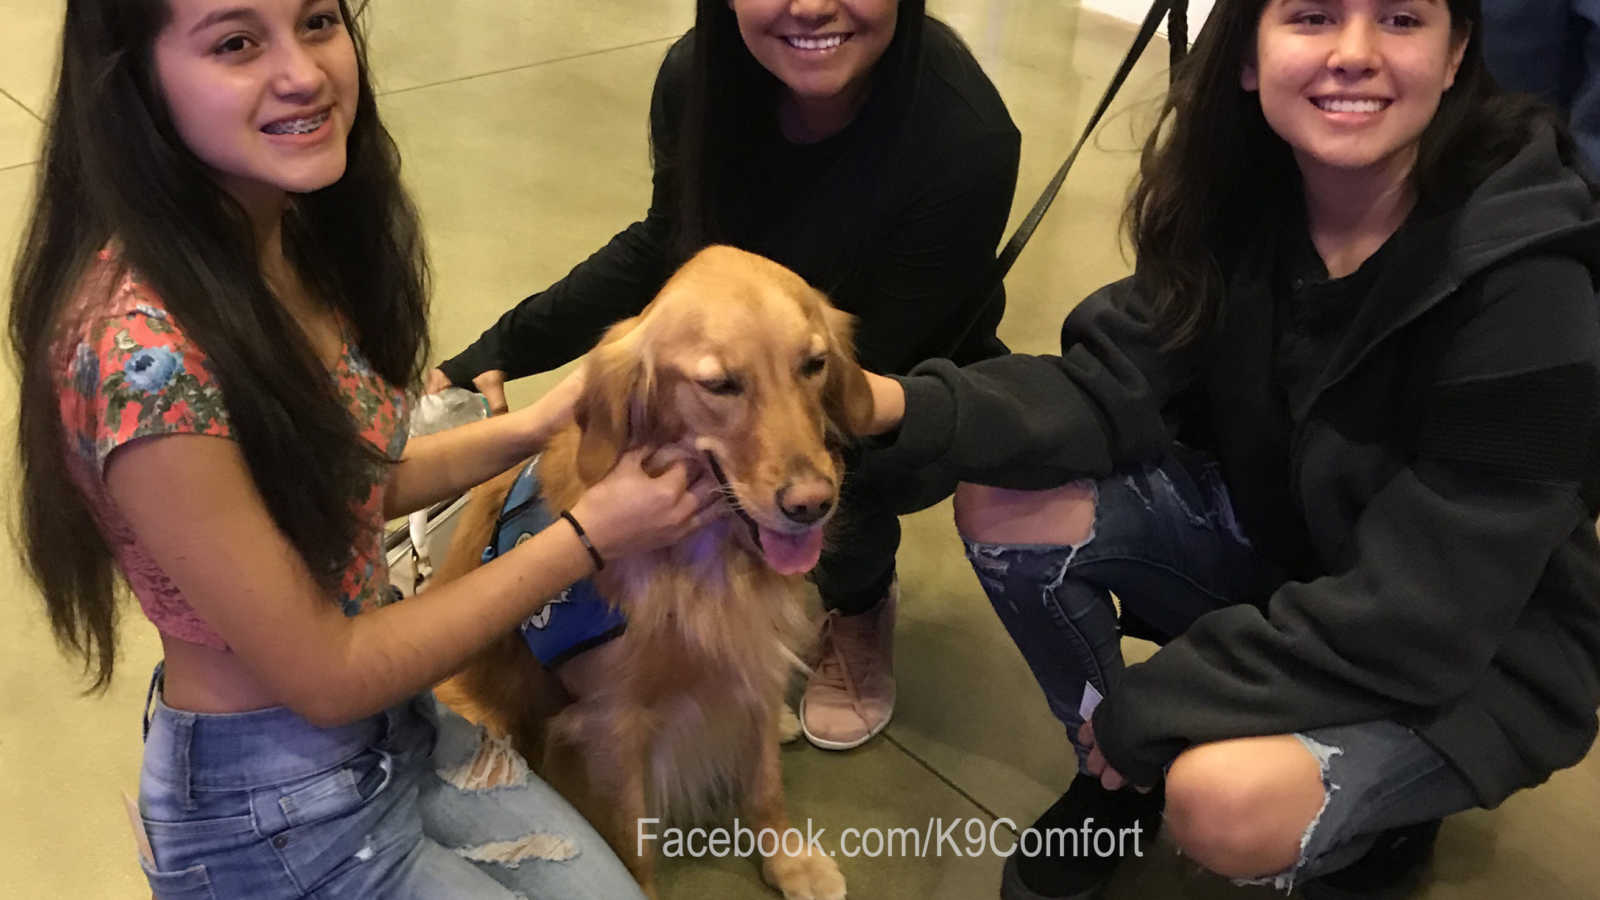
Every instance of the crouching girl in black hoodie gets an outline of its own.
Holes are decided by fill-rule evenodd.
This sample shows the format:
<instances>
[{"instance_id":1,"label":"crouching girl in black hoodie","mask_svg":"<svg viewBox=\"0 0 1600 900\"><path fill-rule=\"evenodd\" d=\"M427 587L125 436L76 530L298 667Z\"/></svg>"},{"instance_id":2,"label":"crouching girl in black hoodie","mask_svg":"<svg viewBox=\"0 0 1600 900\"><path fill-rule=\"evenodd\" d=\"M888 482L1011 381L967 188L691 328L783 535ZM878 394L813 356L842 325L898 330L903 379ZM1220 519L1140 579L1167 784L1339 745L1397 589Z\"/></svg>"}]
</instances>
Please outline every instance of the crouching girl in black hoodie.
<instances>
[{"instance_id":1,"label":"crouching girl in black hoodie","mask_svg":"<svg viewBox=\"0 0 1600 900\"><path fill-rule=\"evenodd\" d=\"M955 513L979 579L1078 748L1082 772L1037 828L1165 824L1183 851L1213 872L1328 896L1393 894L1426 858L1441 817L1475 806L1491 806L1583 758L1595 736L1600 690L1600 440L1600 210L1596 190L1575 168L1572 140L1547 110L1496 90L1481 61L1478 0L1220 0L1179 76L1145 154L1127 214L1137 273L1086 298L1064 322L1061 357L1006 356L962 368L933 360L901 379L873 378L883 438L870 463L960 482ZM1049 855L1010 858L1001 895L1009 900L1094 896L1117 860ZM1121 630L1165 643L1148 663L1124 666L1112 593L1121 599Z\"/></svg>"}]
</instances>

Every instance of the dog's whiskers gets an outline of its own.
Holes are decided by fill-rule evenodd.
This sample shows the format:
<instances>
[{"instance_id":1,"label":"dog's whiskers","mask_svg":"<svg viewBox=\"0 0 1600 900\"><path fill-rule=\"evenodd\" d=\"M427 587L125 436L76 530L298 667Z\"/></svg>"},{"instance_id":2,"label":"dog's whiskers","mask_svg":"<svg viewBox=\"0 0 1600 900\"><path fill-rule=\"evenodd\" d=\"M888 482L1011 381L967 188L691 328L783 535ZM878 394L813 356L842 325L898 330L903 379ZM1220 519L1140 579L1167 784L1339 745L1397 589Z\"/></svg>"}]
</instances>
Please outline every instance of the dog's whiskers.
<instances>
[{"instance_id":1,"label":"dog's whiskers","mask_svg":"<svg viewBox=\"0 0 1600 900\"><path fill-rule=\"evenodd\" d=\"M748 513L748 509L743 503L740 497L740 491L748 492L748 486L740 482L730 480L727 482L718 484L716 491L731 508L736 511Z\"/></svg>"}]
</instances>

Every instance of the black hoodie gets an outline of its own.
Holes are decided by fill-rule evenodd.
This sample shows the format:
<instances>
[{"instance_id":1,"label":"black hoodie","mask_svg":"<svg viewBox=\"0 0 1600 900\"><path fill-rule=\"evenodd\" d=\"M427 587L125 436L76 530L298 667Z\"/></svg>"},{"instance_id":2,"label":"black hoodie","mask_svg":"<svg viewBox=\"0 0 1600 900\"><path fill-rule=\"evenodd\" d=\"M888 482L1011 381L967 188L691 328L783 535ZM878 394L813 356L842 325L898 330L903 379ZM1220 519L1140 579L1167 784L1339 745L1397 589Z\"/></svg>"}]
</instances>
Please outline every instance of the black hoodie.
<instances>
[{"instance_id":1,"label":"black hoodie","mask_svg":"<svg viewBox=\"0 0 1600 900\"><path fill-rule=\"evenodd\" d=\"M1190 744L1391 718L1414 728L1466 775L1486 807L1581 760L1595 738L1600 689L1600 384L1600 207L1587 183L1560 162L1552 135L1544 130L1466 200L1441 213L1414 215L1384 248L1385 265L1336 336L1310 389L1285 393L1277 375L1271 240L1242 258L1211 336L1178 352L1160 350L1134 276L1088 297L1063 323L1061 357L1007 356L959 368L946 361L927 362L902 381L908 394L903 426L870 459L872 465L1013 488L1041 488L1158 458L1176 435L1219 457L1240 517L1259 550L1291 574L1269 595L1206 615L1146 663L1131 666L1093 717L1097 739L1109 763L1137 783L1149 783Z\"/></svg>"}]
</instances>

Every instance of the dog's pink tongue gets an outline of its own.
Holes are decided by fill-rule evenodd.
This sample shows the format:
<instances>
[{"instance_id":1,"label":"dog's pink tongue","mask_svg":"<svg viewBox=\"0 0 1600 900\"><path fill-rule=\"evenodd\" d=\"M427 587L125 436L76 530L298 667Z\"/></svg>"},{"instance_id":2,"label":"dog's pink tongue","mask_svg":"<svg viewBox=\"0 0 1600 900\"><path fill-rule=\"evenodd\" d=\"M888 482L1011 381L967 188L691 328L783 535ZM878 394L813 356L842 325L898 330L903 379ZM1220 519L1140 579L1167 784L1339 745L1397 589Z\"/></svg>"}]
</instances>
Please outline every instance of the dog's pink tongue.
<instances>
[{"instance_id":1,"label":"dog's pink tongue","mask_svg":"<svg viewBox=\"0 0 1600 900\"><path fill-rule=\"evenodd\" d=\"M816 566L822 549L823 528L813 528L796 536L761 527L759 531L761 545L766 561L773 570L781 574L790 575L806 573Z\"/></svg>"}]
</instances>

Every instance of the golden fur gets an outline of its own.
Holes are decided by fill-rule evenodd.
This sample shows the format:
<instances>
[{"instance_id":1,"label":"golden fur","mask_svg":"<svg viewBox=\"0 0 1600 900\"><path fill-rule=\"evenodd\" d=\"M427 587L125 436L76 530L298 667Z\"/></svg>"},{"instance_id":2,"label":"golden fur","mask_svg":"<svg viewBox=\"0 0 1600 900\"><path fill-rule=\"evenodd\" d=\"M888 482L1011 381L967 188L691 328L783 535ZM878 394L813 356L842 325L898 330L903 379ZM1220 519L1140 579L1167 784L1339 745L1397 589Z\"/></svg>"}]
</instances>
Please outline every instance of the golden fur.
<instances>
[{"instance_id":1,"label":"golden fur","mask_svg":"<svg viewBox=\"0 0 1600 900\"><path fill-rule=\"evenodd\" d=\"M514 633L503 638L440 688L439 697L471 719L509 736L531 764L593 822L653 897L653 853L640 854L634 824L643 816L681 825L736 814L753 830L787 828L778 749L784 693L813 628L806 615L803 577L774 572L744 519L730 514L669 549L612 561L594 577L601 594L626 611L626 633L547 672ZM567 509L631 447L647 446L699 460L713 453L727 476L728 502L762 526L762 535L824 527L827 516L803 528L781 510L797 497L815 512L836 506L841 476L836 440L860 431L872 411L870 395L851 348L852 320L787 268L733 248L712 247L688 262L639 316L615 325L587 360L585 391L576 408L577 424L551 441L538 465L549 508ZM475 490L436 580L449 580L477 565L516 469ZM767 882L792 896L843 897L844 881L827 856L784 854L763 861Z\"/></svg>"}]
</instances>

